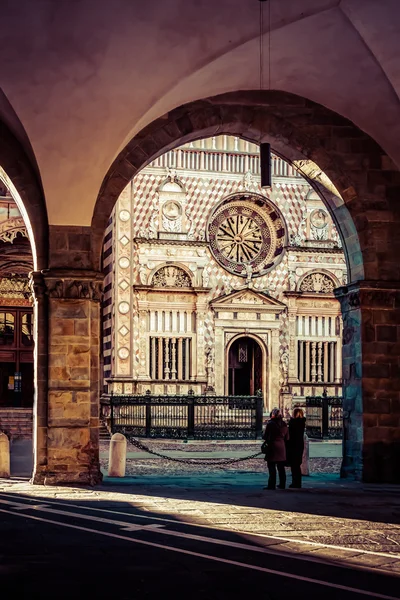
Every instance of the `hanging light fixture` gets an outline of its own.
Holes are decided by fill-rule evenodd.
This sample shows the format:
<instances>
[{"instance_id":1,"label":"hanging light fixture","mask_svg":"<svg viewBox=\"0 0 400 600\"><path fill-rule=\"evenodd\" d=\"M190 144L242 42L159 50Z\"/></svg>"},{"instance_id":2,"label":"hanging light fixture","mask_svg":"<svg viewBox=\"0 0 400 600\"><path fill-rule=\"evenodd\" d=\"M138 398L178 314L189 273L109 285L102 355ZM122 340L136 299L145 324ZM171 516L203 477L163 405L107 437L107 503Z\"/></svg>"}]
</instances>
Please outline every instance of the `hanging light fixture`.
<instances>
[{"instance_id":1,"label":"hanging light fixture","mask_svg":"<svg viewBox=\"0 0 400 600\"><path fill-rule=\"evenodd\" d=\"M259 0L260 4L260 18L259 49L259 71L260 93L260 99L262 102L263 80L263 61L264 63L263 43L264 23L263 24L264 13L263 15L264 2L269 1L268 12L269 17L268 30L269 56L268 57L268 89L270 89L270 28L271 24L270 17L270 6L271 0ZM260 164L261 186L263 188L272 187L271 164L271 153L270 144L261 142L262 136L262 124L260 130Z\"/></svg>"}]
</instances>

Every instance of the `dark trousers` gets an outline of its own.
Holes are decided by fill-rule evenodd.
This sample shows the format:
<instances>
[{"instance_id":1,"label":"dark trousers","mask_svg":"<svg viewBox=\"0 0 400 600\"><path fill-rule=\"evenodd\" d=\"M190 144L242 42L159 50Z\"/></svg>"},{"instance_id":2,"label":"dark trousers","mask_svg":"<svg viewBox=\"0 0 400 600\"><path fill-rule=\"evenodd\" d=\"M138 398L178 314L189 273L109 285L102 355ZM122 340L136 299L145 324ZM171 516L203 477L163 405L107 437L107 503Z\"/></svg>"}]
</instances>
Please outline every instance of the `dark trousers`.
<instances>
[{"instance_id":1,"label":"dark trousers","mask_svg":"<svg viewBox=\"0 0 400 600\"><path fill-rule=\"evenodd\" d=\"M285 488L286 484L286 480L285 463L284 461L280 462L273 462L269 461L267 462L269 473L268 489L275 489L276 485L276 468L278 469L279 479L279 488Z\"/></svg>"},{"instance_id":2,"label":"dark trousers","mask_svg":"<svg viewBox=\"0 0 400 600\"><path fill-rule=\"evenodd\" d=\"M292 482L292 486L295 487L301 487L302 476L301 475L301 465L299 464L291 464Z\"/></svg>"}]
</instances>

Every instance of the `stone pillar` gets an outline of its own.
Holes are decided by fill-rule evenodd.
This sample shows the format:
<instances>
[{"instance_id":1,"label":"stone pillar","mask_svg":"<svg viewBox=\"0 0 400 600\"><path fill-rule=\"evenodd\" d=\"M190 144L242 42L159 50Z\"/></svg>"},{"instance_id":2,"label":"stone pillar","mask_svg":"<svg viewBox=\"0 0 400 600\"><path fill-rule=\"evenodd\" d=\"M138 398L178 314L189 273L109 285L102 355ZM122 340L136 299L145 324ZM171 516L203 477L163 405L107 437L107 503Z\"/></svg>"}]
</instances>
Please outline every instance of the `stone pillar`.
<instances>
[{"instance_id":1,"label":"stone pillar","mask_svg":"<svg viewBox=\"0 0 400 600\"><path fill-rule=\"evenodd\" d=\"M98 430L99 424L100 364L100 304L103 274L92 271L65 269L55 269L32 274L32 278L36 296L36 312L38 316L37 374L38 394L35 400L35 418L38 429L35 441L35 461L33 482L39 484L82 483L91 485L100 482ZM47 394L42 393L46 387L41 384L41 380L47 376ZM43 336L47 336L48 355L47 364L45 355L46 341Z\"/></svg>"},{"instance_id":2,"label":"stone pillar","mask_svg":"<svg viewBox=\"0 0 400 600\"><path fill-rule=\"evenodd\" d=\"M0 432L0 478L10 478L10 445L8 437L5 433Z\"/></svg>"},{"instance_id":3,"label":"stone pillar","mask_svg":"<svg viewBox=\"0 0 400 600\"><path fill-rule=\"evenodd\" d=\"M115 433L112 437L110 441L109 458L108 477L125 477L126 465L127 444L127 440L124 435L119 433Z\"/></svg>"},{"instance_id":4,"label":"stone pillar","mask_svg":"<svg viewBox=\"0 0 400 600\"><path fill-rule=\"evenodd\" d=\"M398 359L400 351L400 284L396 282L362 281L336 289L335 294L341 303L343 318L343 360L344 426L344 445L343 462L341 472L342 476L354 476L366 482L400 483L400 372Z\"/></svg>"},{"instance_id":5,"label":"stone pillar","mask_svg":"<svg viewBox=\"0 0 400 600\"><path fill-rule=\"evenodd\" d=\"M34 466L32 482L37 483L42 483L47 470L47 464L48 456L47 452L48 398L48 299L46 292L46 287L42 273L38 272L30 272L30 285L33 292L33 300L35 337L34 358L34 394L33 417L33 440Z\"/></svg>"}]
</instances>

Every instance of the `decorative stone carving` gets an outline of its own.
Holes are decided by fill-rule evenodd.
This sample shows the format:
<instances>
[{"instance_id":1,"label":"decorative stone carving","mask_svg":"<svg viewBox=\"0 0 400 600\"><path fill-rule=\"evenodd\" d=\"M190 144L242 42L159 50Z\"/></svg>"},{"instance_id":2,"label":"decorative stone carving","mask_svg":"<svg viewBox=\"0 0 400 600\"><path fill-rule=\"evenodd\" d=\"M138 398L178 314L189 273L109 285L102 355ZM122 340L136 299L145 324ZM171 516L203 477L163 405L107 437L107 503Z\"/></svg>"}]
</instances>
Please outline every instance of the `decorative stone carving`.
<instances>
[{"instance_id":1,"label":"decorative stone carving","mask_svg":"<svg viewBox=\"0 0 400 600\"><path fill-rule=\"evenodd\" d=\"M206 351L206 362L207 382L208 388L213 389L214 389L215 382L214 373L214 363L215 365L213 348L210 345Z\"/></svg>"},{"instance_id":2,"label":"decorative stone carving","mask_svg":"<svg viewBox=\"0 0 400 600\"><path fill-rule=\"evenodd\" d=\"M129 211L125 210L121 210L119 214L119 217L121 221L125 222L129 221L130 217L130 215Z\"/></svg>"},{"instance_id":3,"label":"decorative stone carving","mask_svg":"<svg viewBox=\"0 0 400 600\"><path fill-rule=\"evenodd\" d=\"M152 285L159 287L178 287L182 288L191 287L192 283L190 278L188 274L182 269L176 266L165 266L158 270L153 276L152 281Z\"/></svg>"},{"instance_id":4,"label":"decorative stone carving","mask_svg":"<svg viewBox=\"0 0 400 600\"><path fill-rule=\"evenodd\" d=\"M249 287L250 286L252 277L253 275L253 269L251 265L249 264L245 264L246 278L246 283Z\"/></svg>"},{"instance_id":5,"label":"decorative stone carving","mask_svg":"<svg viewBox=\"0 0 400 600\"><path fill-rule=\"evenodd\" d=\"M118 306L118 309L121 314L126 314L129 312L130 308L129 303L127 302L120 302Z\"/></svg>"},{"instance_id":6,"label":"decorative stone carving","mask_svg":"<svg viewBox=\"0 0 400 600\"><path fill-rule=\"evenodd\" d=\"M296 276L294 272L292 271L290 271L288 277L289 289L290 291L294 291L296 288Z\"/></svg>"},{"instance_id":7,"label":"decorative stone carving","mask_svg":"<svg viewBox=\"0 0 400 600\"><path fill-rule=\"evenodd\" d=\"M250 190L252 186L252 174L250 170L248 170L244 175L243 180L242 182L244 187L246 190Z\"/></svg>"},{"instance_id":8,"label":"decorative stone carving","mask_svg":"<svg viewBox=\"0 0 400 600\"><path fill-rule=\"evenodd\" d=\"M283 376L283 385L287 385L288 380L289 362L289 356L288 352L284 352L281 357L282 370Z\"/></svg>"},{"instance_id":9,"label":"decorative stone carving","mask_svg":"<svg viewBox=\"0 0 400 600\"><path fill-rule=\"evenodd\" d=\"M327 227L328 221L328 216L326 212L324 210L320 209L316 209L311 213L310 218L310 222L313 227L317 229L324 229Z\"/></svg>"},{"instance_id":10,"label":"decorative stone carving","mask_svg":"<svg viewBox=\"0 0 400 600\"><path fill-rule=\"evenodd\" d=\"M121 257L118 263L121 268L128 268L130 265L130 259L127 257Z\"/></svg>"},{"instance_id":11,"label":"decorative stone carving","mask_svg":"<svg viewBox=\"0 0 400 600\"><path fill-rule=\"evenodd\" d=\"M203 269L202 278L202 283L203 287L208 287L210 279L208 271L205 269Z\"/></svg>"},{"instance_id":12,"label":"decorative stone carving","mask_svg":"<svg viewBox=\"0 0 400 600\"><path fill-rule=\"evenodd\" d=\"M101 300L103 286L101 282L82 279L73 280L63 279L58 279L56 280L49 280L47 290L49 297L77 299L87 299L97 301Z\"/></svg>"},{"instance_id":13,"label":"decorative stone carving","mask_svg":"<svg viewBox=\"0 0 400 600\"><path fill-rule=\"evenodd\" d=\"M305 277L301 283L300 287L300 291L306 292L323 293L333 293L334 288L336 287L334 281L327 275L323 273L311 273Z\"/></svg>"},{"instance_id":14,"label":"decorative stone carving","mask_svg":"<svg viewBox=\"0 0 400 600\"><path fill-rule=\"evenodd\" d=\"M225 340L226 344L229 343L229 342L233 337L237 335L237 333L229 332L225 332Z\"/></svg>"},{"instance_id":15,"label":"decorative stone carving","mask_svg":"<svg viewBox=\"0 0 400 600\"><path fill-rule=\"evenodd\" d=\"M20 234L24 237L28 237L28 236L24 221L22 217L16 217L8 219L0 224L0 240L6 242L12 243L15 239L18 234Z\"/></svg>"},{"instance_id":16,"label":"decorative stone carving","mask_svg":"<svg viewBox=\"0 0 400 600\"><path fill-rule=\"evenodd\" d=\"M292 246L297 247L298 247L303 245L305 240L306 218L303 218L296 232L290 236L290 242Z\"/></svg>"},{"instance_id":17,"label":"decorative stone carving","mask_svg":"<svg viewBox=\"0 0 400 600\"><path fill-rule=\"evenodd\" d=\"M0 278L0 298L22 298L27 299L31 294L31 290L29 284L28 278L21 278L14 277L10 278Z\"/></svg>"},{"instance_id":18,"label":"decorative stone carving","mask_svg":"<svg viewBox=\"0 0 400 600\"><path fill-rule=\"evenodd\" d=\"M328 240L328 230L325 226L324 230L323 228L317 228L312 226L310 230L310 237L312 240L321 241Z\"/></svg>"},{"instance_id":19,"label":"decorative stone carving","mask_svg":"<svg viewBox=\"0 0 400 600\"><path fill-rule=\"evenodd\" d=\"M145 285L147 284L147 269L145 265L141 265L139 271L140 284Z\"/></svg>"}]
</instances>

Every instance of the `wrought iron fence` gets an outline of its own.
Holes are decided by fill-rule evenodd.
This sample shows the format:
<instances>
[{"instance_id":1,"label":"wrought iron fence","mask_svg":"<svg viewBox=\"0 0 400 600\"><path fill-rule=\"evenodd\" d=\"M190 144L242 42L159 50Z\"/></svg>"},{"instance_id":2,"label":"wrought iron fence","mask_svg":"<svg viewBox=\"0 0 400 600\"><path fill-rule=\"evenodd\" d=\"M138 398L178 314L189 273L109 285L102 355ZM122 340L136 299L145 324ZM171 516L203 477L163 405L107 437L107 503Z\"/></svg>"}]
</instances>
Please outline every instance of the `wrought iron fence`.
<instances>
[{"instance_id":1,"label":"wrought iron fence","mask_svg":"<svg viewBox=\"0 0 400 600\"><path fill-rule=\"evenodd\" d=\"M320 397L310 396L306 398L306 430L307 434L310 438L323 439L341 439L343 436L343 398L338 396L324 396Z\"/></svg>"},{"instance_id":2,"label":"wrought iron fence","mask_svg":"<svg viewBox=\"0 0 400 600\"><path fill-rule=\"evenodd\" d=\"M212 439L260 439L262 435L263 399L258 396L196 396L191 394L178 396L152 396L110 395L101 399L101 417L113 434L117 432L132 437L187 439L207 440Z\"/></svg>"}]
</instances>

